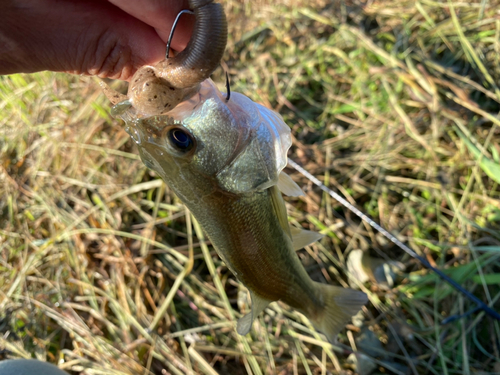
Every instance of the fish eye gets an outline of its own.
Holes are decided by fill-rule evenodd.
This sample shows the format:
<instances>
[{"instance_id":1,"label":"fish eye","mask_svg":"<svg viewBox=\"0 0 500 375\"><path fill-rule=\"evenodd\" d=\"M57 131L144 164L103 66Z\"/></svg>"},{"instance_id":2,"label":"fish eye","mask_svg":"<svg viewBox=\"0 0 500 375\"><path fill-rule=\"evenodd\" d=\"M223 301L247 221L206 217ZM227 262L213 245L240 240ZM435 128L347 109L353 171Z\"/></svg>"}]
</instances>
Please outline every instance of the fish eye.
<instances>
[{"instance_id":1,"label":"fish eye","mask_svg":"<svg viewBox=\"0 0 500 375\"><path fill-rule=\"evenodd\" d=\"M167 137L171 145L177 150L183 153L185 153L189 151L193 148L194 144L194 140L191 134L187 131L181 128L172 128L167 132Z\"/></svg>"}]
</instances>

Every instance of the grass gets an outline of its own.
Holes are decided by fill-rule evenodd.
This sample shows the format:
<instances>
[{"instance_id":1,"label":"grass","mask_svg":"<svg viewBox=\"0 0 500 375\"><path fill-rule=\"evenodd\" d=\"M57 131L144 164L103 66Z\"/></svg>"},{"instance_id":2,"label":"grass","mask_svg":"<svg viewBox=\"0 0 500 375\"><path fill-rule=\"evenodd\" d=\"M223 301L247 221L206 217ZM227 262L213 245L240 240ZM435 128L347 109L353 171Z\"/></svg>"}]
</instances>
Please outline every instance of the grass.
<instances>
[{"instance_id":1,"label":"grass","mask_svg":"<svg viewBox=\"0 0 500 375\"><path fill-rule=\"evenodd\" d=\"M72 373L99 374L287 374L370 373L354 366L348 350L359 351L358 358L376 374L500 374L500 323L480 313L443 325L444 318L469 311L474 305L294 171L288 170L306 192L306 197L288 200L290 221L326 234L323 240L297 253L313 279L339 285L355 284L367 292L371 301L339 337L340 346L333 347L316 334L304 317L279 302L269 306L246 338L235 334L235 320L248 309L246 293L217 256L194 220L168 188L140 163L135 146L119 122L109 117L109 106L94 79L53 73L0 76L0 358L33 357L56 363ZM231 29L226 59L233 89L279 111L292 129L295 141L289 156L361 209L481 299L500 311L500 88L500 24L497 1L382 1L369 3L314 1L243 2L232 0L225 3ZM361 248L373 264L399 262L404 269L396 273L393 284L354 281L346 264L351 252ZM223 72L216 72L215 81L223 88Z\"/></svg>"}]
</instances>

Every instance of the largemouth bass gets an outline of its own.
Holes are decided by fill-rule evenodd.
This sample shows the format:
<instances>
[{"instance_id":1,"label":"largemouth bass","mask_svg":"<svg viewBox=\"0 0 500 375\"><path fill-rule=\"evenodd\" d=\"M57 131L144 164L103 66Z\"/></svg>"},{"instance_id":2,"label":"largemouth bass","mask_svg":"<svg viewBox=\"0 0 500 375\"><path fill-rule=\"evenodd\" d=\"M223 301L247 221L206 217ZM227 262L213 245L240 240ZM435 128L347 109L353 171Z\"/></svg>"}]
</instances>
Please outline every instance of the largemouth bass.
<instances>
[{"instance_id":1,"label":"largemouth bass","mask_svg":"<svg viewBox=\"0 0 500 375\"><path fill-rule=\"evenodd\" d=\"M137 73L137 83L132 79L128 97L106 90L106 94L115 105L114 111L126 124L126 129L137 144L142 159L147 167L157 172L194 215L208 236L217 252L234 275L250 292L252 304L250 313L238 320L237 332L243 335L249 332L256 317L270 302L281 300L306 315L315 327L333 341L342 327L368 301L365 294L355 290L322 284L310 280L295 251L317 240L322 236L289 225L282 192L291 195L303 194L299 187L282 171L287 163L287 152L291 145L290 130L279 114L253 102L242 94L232 93L230 99L221 94L209 78L179 90L177 82L168 81L167 63L163 62L154 67L145 67ZM174 98L165 98L169 91L176 91ZM200 30L195 28L194 40Z\"/></svg>"}]
</instances>

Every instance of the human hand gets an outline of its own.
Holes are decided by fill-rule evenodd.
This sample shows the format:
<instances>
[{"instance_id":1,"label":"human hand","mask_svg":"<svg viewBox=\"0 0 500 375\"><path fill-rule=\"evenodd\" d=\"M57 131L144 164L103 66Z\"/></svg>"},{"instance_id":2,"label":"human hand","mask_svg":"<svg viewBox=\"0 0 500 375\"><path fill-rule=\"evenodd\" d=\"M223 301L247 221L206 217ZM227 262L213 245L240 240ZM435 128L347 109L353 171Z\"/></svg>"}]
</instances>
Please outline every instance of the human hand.
<instances>
[{"instance_id":1,"label":"human hand","mask_svg":"<svg viewBox=\"0 0 500 375\"><path fill-rule=\"evenodd\" d=\"M154 64L164 58L167 38L176 15L183 9L190 9L186 0L11 0L0 0L0 13L2 17L0 24L0 74L29 73L45 70L91 75L110 78L128 80L139 67L148 64ZM175 50L182 50L188 44L194 20L194 16L182 16L176 30L171 46Z\"/></svg>"}]
</instances>

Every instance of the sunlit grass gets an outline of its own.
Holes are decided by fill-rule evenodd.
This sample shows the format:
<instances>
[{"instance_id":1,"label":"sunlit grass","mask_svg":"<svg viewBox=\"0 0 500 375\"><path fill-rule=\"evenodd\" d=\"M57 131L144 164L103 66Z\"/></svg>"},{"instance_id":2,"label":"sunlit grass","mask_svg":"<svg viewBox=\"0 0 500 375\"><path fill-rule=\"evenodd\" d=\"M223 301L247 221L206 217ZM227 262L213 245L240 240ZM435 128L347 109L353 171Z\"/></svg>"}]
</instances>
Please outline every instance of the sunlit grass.
<instances>
[{"instance_id":1,"label":"sunlit grass","mask_svg":"<svg viewBox=\"0 0 500 375\"><path fill-rule=\"evenodd\" d=\"M69 371L103 374L181 374L323 374L357 370L347 349L366 354L374 373L417 374L500 373L500 325L481 312L442 326L444 318L469 311L474 305L315 187L304 177L288 169L307 195L287 200L291 222L325 234L323 241L297 253L313 279L337 285L362 287L371 301L339 337L340 346L333 347L317 334L302 315L277 302L270 305L245 338L235 334L235 320L249 309L245 291L228 271L182 204L162 182L140 162L135 146L119 122L109 116L109 106L93 79L68 75L43 73L0 77L0 357L34 357L55 363ZM294 142L290 157L345 197L481 299L500 311L500 122L498 115L500 108L500 23L497 16L499 2L381 1L368 4L318 2L226 2L231 35L226 56L232 89L279 111L293 130ZM363 284L353 280L346 266L351 250L362 249L372 258L400 262L405 266L390 287L371 280ZM223 74L219 70L213 78L223 90Z\"/></svg>"}]
</instances>

